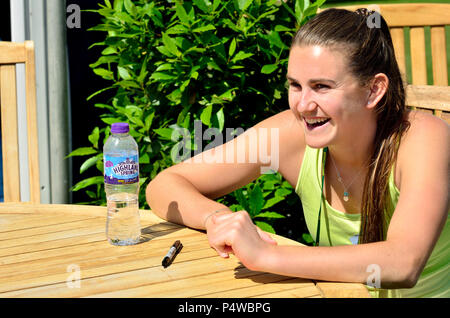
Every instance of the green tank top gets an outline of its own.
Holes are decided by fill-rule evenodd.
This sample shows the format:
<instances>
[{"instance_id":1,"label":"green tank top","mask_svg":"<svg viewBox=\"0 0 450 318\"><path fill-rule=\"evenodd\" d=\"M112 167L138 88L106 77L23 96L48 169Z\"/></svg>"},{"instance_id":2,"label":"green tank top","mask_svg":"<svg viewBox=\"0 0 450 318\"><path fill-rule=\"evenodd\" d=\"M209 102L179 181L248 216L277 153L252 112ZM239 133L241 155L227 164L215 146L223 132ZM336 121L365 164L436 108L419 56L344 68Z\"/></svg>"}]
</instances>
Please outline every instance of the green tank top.
<instances>
[{"instance_id":1,"label":"green tank top","mask_svg":"<svg viewBox=\"0 0 450 318\"><path fill-rule=\"evenodd\" d=\"M351 214L342 212L335 209L325 200L321 200L321 178L324 149L316 149L306 146L304 156L295 190L301 199L306 225L312 237L316 238L319 208L321 208L320 233L319 241L321 246L332 246L358 244L360 225L360 214ZM372 297L450 297L450 235L449 218L447 214L447 220L439 239L435 246L417 283L412 289L379 289L367 286ZM400 193L394 182L393 168L389 178L389 191L390 195L385 220L387 228L396 206Z\"/></svg>"}]
</instances>

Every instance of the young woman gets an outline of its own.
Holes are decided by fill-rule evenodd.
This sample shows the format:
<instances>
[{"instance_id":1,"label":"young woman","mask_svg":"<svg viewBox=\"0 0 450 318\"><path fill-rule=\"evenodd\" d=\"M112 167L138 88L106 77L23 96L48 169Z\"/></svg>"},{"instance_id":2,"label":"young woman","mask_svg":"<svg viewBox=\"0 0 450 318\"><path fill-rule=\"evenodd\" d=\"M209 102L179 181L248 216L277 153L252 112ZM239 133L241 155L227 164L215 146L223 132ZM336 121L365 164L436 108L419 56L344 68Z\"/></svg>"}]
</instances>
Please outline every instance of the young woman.
<instances>
[{"instance_id":1,"label":"young woman","mask_svg":"<svg viewBox=\"0 0 450 318\"><path fill-rule=\"evenodd\" d=\"M153 211L162 218L198 229L206 229L210 245L224 258L231 252L249 269L320 280L366 283L373 267L378 270L382 296L450 297L450 245L450 229L448 225L450 136L448 124L431 115L405 109L405 92L386 22L381 18L381 27L368 27L367 19L374 13L361 8L355 12L331 9L320 13L299 29L292 43L288 65L289 101L290 109L264 120L250 130L259 137L258 143L252 142L247 132L231 141L163 171L147 187L147 199ZM252 152L259 154L262 141L268 149L277 149L268 155L277 159L278 170L295 189L301 199L308 228L317 246L278 246L269 236L254 225L246 211L233 212L213 200L247 184L259 176L266 158L251 159ZM221 163L202 160L205 155L234 158ZM275 128L278 133L278 140L262 135ZM245 160L238 160L238 155L244 153Z\"/></svg>"}]
</instances>

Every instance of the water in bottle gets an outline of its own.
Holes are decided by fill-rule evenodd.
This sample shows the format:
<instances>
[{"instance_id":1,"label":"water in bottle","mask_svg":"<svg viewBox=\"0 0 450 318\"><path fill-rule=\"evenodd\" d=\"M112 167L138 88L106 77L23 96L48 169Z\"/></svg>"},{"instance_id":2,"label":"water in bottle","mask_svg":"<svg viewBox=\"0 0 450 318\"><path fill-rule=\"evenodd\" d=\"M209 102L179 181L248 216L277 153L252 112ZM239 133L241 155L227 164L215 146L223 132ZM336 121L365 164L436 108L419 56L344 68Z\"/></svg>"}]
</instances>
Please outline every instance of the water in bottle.
<instances>
[{"instance_id":1,"label":"water in bottle","mask_svg":"<svg viewBox=\"0 0 450 318\"><path fill-rule=\"evenodd\" d=\"M141 232L138 201L139 185L139 157L137 144L133 137L129 135L129 125L126 123L114 123L111 127L111 134L104 146L103 152L104 156L104 173L105 189L107 200L107 211L106 234L108 241L114 245L130 245L138 243L140 239Z\"/></svg>"}]
</instances>

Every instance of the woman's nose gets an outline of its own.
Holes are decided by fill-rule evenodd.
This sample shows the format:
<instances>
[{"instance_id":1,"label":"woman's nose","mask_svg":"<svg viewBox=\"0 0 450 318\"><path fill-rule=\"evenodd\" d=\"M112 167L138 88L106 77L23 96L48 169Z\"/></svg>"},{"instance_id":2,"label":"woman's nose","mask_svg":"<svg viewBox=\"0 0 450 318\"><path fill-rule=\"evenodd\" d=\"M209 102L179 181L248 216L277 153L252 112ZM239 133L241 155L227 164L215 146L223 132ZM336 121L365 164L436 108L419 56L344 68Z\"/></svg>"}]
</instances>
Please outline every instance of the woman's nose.
<instances>
[{"instance_id":1,"label":"woman's nose","mask_svg":"<svg viewBox=\"0 0 450 318\"><path fill-rule=\"evenodd\" d=\"M305 89L301 92L300 96L301 94L299 101L297 105L297 109L299 113L305 113L313 111L317 106L317 104L314 99L313 96L309 90Z\"/></svg>"}]
</instances>

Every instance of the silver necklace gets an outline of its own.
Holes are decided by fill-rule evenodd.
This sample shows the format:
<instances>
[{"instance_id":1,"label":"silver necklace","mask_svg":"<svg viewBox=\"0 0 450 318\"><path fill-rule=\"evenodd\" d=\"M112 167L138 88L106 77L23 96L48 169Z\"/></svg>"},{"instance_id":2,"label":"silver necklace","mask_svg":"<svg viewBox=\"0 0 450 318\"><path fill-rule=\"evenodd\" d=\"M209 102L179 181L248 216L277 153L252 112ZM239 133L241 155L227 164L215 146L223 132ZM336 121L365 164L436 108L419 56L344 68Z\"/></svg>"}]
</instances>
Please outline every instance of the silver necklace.
<instances>
[{"instance_id":1,"label":"silver necklace","mask_svg":"<svg viewBox=\"0 0 450 318\"><path fill-rule=\"evenodd\" d=\"M357 174L352 180L348 186L345 185L338 169L333 158L330 153L330 157L332 161L336 171L338 177L338 181L343 185L344 189L344 191L343 200L347 202L349 199L349 192L348 190L349 188L357 178L360 174L363 169L364 168L360 168L359 172Z\"/></svg>"}]
</instances>

